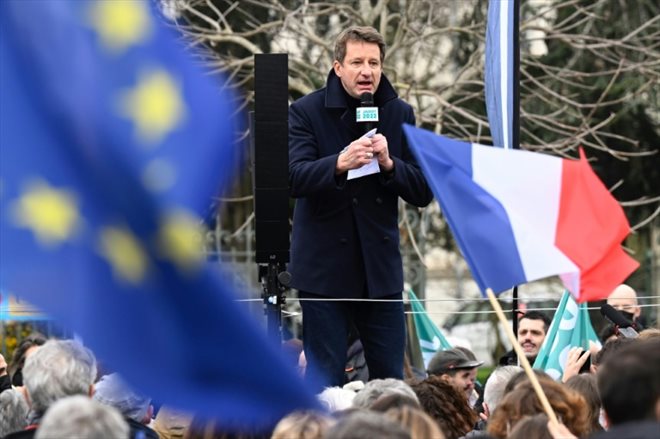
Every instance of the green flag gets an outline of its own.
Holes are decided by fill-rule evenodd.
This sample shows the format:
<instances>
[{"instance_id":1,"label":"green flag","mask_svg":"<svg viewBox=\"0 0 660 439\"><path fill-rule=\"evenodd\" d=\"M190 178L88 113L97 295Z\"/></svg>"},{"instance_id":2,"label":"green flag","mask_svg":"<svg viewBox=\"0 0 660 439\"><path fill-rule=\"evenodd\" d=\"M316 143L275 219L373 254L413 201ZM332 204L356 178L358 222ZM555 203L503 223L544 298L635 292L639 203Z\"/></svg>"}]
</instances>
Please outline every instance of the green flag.
<instances>
[{"instance_id":1,"label":"green flag","mask_svg":"<svg viewBox=\"0 0 660 439\"><path fill-rule=\"evenodd\" d=\"M446 339L440 330L432 321L429 317L425 309L412 290L408 290L409 299L413 313L414 321L422 352L425 367L427 367L430 360L437 351L442 350L451 349L452 347Z\"/></svg>"},{"instance_id":2,"label":"green flag","mask_svg":"<svg viewBox=\"0 0 660 439\"><path fill-rule=\"evenodd\" d=\"M543 370L557 380L561 378L569 350L573 347L581 347L587 351L590 346L590 341L600 346L598 338L591 324L586 302L578 305L570 293L565 291L560 302L546 337L535 361L533 367Z\"/></svg>"}]
</instances>

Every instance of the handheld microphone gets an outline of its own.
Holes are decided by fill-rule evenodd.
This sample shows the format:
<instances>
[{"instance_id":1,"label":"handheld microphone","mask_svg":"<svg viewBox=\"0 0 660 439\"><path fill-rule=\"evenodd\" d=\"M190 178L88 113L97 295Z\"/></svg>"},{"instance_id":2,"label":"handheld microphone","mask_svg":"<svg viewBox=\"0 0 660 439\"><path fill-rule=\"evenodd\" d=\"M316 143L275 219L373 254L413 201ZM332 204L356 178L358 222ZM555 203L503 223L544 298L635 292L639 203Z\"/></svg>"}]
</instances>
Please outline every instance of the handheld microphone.
<instances>
[{"instance_id":1,"label":"handheld microphone","mask_svg":"<svg viewBox=\"0 0 660 439\"><path fill-rule=\"evenodd\" d=\"M614 324L622 335L627 338L636 338L638 335L637 331L633 328L633 323L627 319L618 311L615 308L608 304L603 304L600 309L601 314L608 320Z\"/></svg>"},{"instance_id":2,"label":"handheld microphone","mask_svg":"<svg viewBox=\"0 0 660 439\"><path fill-rule=\"evenodd\" d=\"M364 132L366 133L376 127L376 124L379 120L379 111L377 106L374 103L373 93L366 92L360 95L360 106L356 108L356 121L360 126L364 127Z\"/></svg>"}]
</instances>

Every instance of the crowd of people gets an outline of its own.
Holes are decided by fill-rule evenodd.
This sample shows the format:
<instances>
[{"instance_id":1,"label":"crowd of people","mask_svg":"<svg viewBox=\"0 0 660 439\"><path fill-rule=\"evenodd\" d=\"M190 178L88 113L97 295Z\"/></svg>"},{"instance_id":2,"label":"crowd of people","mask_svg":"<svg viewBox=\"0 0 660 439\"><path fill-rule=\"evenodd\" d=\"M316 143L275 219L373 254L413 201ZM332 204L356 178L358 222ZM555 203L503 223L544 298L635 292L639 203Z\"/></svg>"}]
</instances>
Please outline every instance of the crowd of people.
<instances>
[{"instance_id":1,"label":"crowd of people","mask_svg":"<svg viewBox=\"0 0 660 439\"><path fill-rule=\"evenodd\" d=\"M327 387L317 397L323 411L298 411L289 414L268 430L255 430L254 426L226 427L222 422L199 418L168 406L161 406L155 411L151 399L130 388L117 373L99 374L94 353L76 341L49 339L35 333L21 342L8 365L0 355L0 436L8 439L27 438L125 438L135 439L204 438L342 439L401 438L597 438L660 438L660 329L639 329L641 333L635 339L614 335L593 355L591 367L585 370L580 367L585 354L567 356L564 375L557 381L540 370L534 370L540 385L560 423L551 422L527 375L520 366L510 364L512 355L505 355L482 386L477 381L477 369L484 364L463 346L437 352L430 362L424 375L408 373L404 378L374 378L364 382L346 374L342 385ZM547 316L531 311L520 319L518 338L529 360L533 360L545 338L550 320ZM636 297L630 297L619 307L635 312Z\"/></svg>"}]
</instances>

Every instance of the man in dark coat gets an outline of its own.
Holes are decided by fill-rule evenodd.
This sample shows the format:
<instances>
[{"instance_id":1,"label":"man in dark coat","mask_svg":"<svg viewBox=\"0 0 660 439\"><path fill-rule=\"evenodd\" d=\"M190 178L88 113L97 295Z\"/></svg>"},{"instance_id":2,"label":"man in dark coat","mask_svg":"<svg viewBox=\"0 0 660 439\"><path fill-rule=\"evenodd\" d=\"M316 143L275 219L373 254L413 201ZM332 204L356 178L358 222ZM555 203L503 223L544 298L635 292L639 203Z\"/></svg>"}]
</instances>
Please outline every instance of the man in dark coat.
<instances>
[{"instance_id":1,"label":"man in dark coat","mask_svg":"<svg viewBox=\"0 0 660 439\"><path fill-rule=\"evenodd\" d=\"M405 327L402 302L403 274L398 225L398 197L418 207L429 205L433 195L411 154L402 130L402 123L415 124L412 107L398 98L394 89L382 72L385 47L383 38L375 29L367 27L350 27L338 37L335 47L335 59L325 87L302 98L291 105L289 112L289 170L291 193L297 200L294 213L290 271L292 275L292 286L299 290L303 312L303 339L308 365L324 376L328 385L343 385L349 327L354 324L360 334L371 378L402 378L405 337ZM360 94L372 93L379 112L377 132L372 138L362 137L365 131L356 122L356 109L360 104ZM349 180L347 173L369 163L376 159L380 172ZM328 301L322 299L378 299L382 301Z\"/></svg>"}]
</instances>

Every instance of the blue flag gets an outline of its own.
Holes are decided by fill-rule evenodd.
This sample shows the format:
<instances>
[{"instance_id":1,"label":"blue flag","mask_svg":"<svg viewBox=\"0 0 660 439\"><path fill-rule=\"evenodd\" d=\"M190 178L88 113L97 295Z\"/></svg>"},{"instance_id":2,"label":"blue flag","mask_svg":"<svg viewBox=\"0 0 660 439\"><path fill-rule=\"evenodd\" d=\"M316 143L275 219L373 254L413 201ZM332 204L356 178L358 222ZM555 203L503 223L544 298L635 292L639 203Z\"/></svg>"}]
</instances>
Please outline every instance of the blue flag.
<instances>
[{"instance_id":1,"label":"blue flag","mask_svg":"<svg viewBox=\"0 0 660 439\"><path fill-rule=\"evenodd\" d=\"M451 345L446 339L439 328L433 322L428 315L425 309L412 290L409 290L408 293L414 320L415 326L417 332L425 368L437 351L451 349Z\"/></svg>"},{"instance_id":2,"label":"blue flag","mask_svg":"<svg viewBox=\"0 0 660 439\"><path fill-rule=\"evenodd\" d=\"M295 408L316 407L316 402L259 327L236 302L221 274L205 264L198 236L199 218L229 173L238 125L231 94L203 73L178 46L173 35L153 18L147 1L83 1L29 2L4 0L0 4L0 236L0 283L2 287L39 307L83 338L103 362L120 371L132 385L161 402L227 421L269 423Z\"/></svg>"},{"instance_id":3,"label":"blue flag","mask_svg":"<svg viewBox=\"0 0 660 439\"><path fill-rule=\"evenodd\" d=\"M533 367L544 370L556 380L561 379L569 350L574 347L580 347L588 351L591 343L600 347L600 343L591 323L586 302L578 305L570 293L565 290L556 312Z\"/></svg>"},{"instance_id":4,"label":"blue flag","mask_svg":"<svg viewBox=\"0 0 660 439\"><path fill-rule=\"evenodd\" d=\"M515 2L511 0L504 1L490 1L488 8L486 39L485 68L485 90L487 113L494 145L510 149L518 146L512 144L514 103L513 98L517 86L514 82L514 22Z\"/></svg>"}]
</instances>

